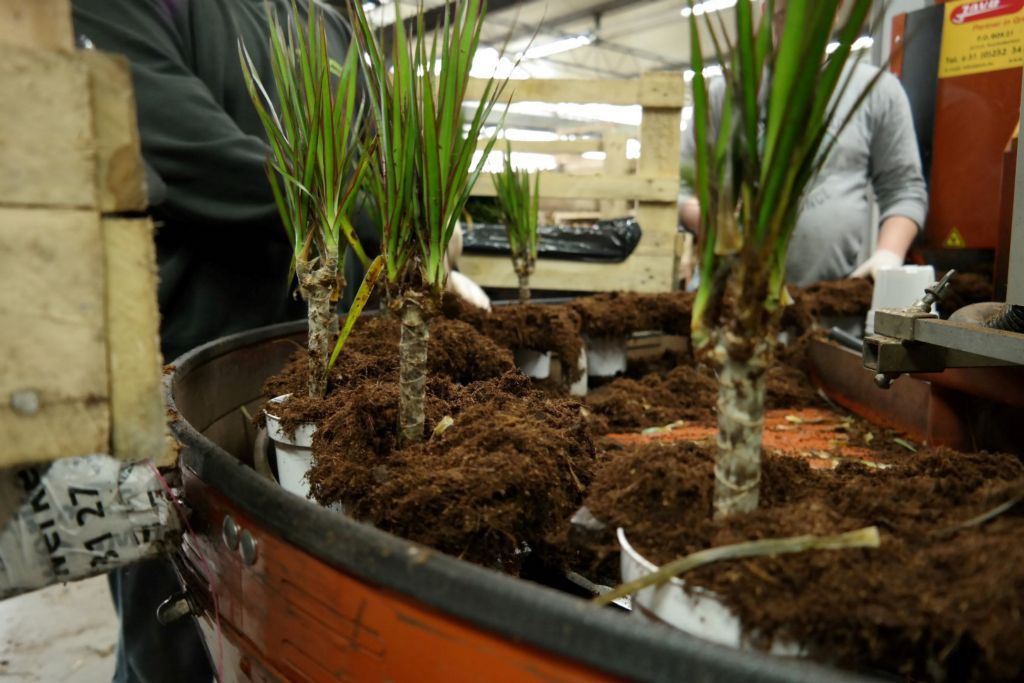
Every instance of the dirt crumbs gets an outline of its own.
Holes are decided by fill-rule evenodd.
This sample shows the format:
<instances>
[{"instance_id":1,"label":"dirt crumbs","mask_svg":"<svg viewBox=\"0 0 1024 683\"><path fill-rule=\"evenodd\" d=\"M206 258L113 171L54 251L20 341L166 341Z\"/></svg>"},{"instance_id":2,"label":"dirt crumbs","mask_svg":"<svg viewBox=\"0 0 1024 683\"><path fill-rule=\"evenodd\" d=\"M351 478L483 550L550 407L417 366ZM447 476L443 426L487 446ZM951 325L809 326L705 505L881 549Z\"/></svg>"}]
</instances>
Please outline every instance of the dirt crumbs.
<instances>
[{"instance_id":1,"label":"dirt crumbs","mask_svg":"<svg viewBox=\"0 0 1024 683\"><path fill-rule=\"evenodd\" d=\"M759 511L720 522L712 521L713 451L710 446L655 441L609 452L596 472L585 506L606 528L588 533L591 566L607 571L615 551L612 531L619 526L626 528L633 546L658 563L708 547L749 540L811 533L830 534L876 524L883 535L880 549L818 552L711 565L686 576L687 583L712 590L740 617L749 640L761 648L775 640L805 643L814 658L856 669L886 671L917 680L1020 680L1024 673L1022 593L1024 589L1024 511L1018 506L978 526L958 526L1024 494L1024 469L1014 456L985 454L962 454L937 448L905 455L884 469L844 463L833 469L812 469L807 460L775 455L765 457Z\"/></svg>"},{"instance_id":2,"label":"dirt crumbs","mask_svg":"<svg viewBox=\"0 0 1024 683\"><path fill-rule=\"evenodd\" d=\"M643 294L627 292L612 292L573 300L569 305L581 318L581 332L592 337L616 337L639 331L652 330L661 330L668 334L689 334L693 295L686 293Z\"/></svg>"},{"instance_id":3,"label":"dirt crumbs","mask_svg":"<svg viewBox=\"0 0 1024 683\"><path fill-rule=\"evenodd\" d=\"M593 430L597 434L662 426L681 420L701 420L714 425L718 386L713 371L706 367L687 364L677 366L666 372L653 372L639 379L620 378L591 391L585 400ZM804 373L790 366L778 365L768 370L766 404L770 408L796 408L825 405Z\"/></svg>"},{"instance_id":4,"label":"dirt crumbs","mask_svg":"<svg viewBox=\"0 0 1024 683\"><path fill-rule=\"evenodd\" d=\"M313 442L314 462L310 477L314 497L324 505L340 501L349 515L397 535L470 561L516 574L526 557L543 549L547 537L559 529L579 505L594 466L595 450L578 402L550 397L534 389L527 378L514 371L510 354L464 322L438 319L431 327L429 357L431 366L426 409L428 440L413 447L398 450L395 437L398 414L398 326L393 320L377 319L358 326L332 374L327 398L318 402L305 398L289 402L284 417L295 422L313 417L320 422ZM267 383L267 396L301 389L306 360L300 352L284 372ZM431 434L444 417L453 418L450 428Z\"/></svg>"}]
</instances>

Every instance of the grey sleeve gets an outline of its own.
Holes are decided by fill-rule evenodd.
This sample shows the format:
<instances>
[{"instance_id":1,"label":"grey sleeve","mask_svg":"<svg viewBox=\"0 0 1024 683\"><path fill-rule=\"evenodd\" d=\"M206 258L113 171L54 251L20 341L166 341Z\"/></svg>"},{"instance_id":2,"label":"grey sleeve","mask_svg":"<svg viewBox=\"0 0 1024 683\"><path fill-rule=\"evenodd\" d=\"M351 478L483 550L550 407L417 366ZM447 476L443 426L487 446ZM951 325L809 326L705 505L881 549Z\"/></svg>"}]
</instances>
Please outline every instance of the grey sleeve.
<instances>
[{"instance_id":1,"label":"grey sleeve","mask_svg":"<svg viewBox=\"0 0 1024 683\"><path fill-rule=\"evenodd\" d=\"M182 43L172 18L172 8L183 5L152 0L74 0L73 11L76 33L85 35L100 49L125 55L131 63L144 159L166 186L164 207L185 218L226 226L258 224L277 226L277 212L265 168L269 148L263 139L244 133L202 82L188 67ZM235 45L224 45L225 60L237 60Z\"/></svg>"},{"instance_id":2,"label":"grey sleeve","mask_svg":"<svg viewBox=\"0 0 1024 683\"><path fill-rule=\"evenodd\" d=\"M928 206L928 197L909 102L901 84L893 75L887 73L881 77L872 96L870 166L871 179L878 203L881 223L891 216L904 216L914 221L920 230L924 227Z\"/></svg>"},{"instance_id":3,"label":"grey sleeve","mask_svg":"<svg viewBox=\"0 0 1024 683\"><path fill-rule=\"evenodd\" d=\"M696 159L695 127L691 118L685 130L682 131L681 138L680 164L681 172L680 190L678 198L679 202L696 197L696 190L689 179L695 177ZM717 130L722 109L722 104L725 94L725 79L717 76L708 82L710 117L709 133L713 140L717 135Z\"/></svg>"}]
</instances>

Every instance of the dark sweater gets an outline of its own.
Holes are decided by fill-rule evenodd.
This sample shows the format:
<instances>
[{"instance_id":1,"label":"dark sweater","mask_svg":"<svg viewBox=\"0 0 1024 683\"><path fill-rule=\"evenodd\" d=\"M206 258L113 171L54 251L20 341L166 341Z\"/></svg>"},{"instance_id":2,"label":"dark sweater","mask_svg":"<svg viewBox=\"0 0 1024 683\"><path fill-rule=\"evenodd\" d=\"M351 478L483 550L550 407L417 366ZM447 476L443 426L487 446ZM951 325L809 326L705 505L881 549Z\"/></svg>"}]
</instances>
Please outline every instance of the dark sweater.
<instances>
[{"instance_id":1,"label":"dark sweater","mask_svg":"<svg viewBox=\"0 0 1024 683\"><path fill-rule=\"evenodd\" d=\"M238 55L238 42L241 38L265 84L272 90L266 9L268 4L283 18L289 13L292 0L73 0L75 30L101 50L124 54L131 61L144 159L166 185L165 199L151 210L159 226L156 239L160 274L159 301L163 319L160 336L167 361L195 346L225 334L305 316L304 306L294 299L288 277L291 252L273 200L265 169L268 150L264 133L245 87ZM346 23L334 10L326 10L331 57L343 60L351 33ZM299 15L304 22L311 1L298 0Z\"/></svg>"}]
</instances>

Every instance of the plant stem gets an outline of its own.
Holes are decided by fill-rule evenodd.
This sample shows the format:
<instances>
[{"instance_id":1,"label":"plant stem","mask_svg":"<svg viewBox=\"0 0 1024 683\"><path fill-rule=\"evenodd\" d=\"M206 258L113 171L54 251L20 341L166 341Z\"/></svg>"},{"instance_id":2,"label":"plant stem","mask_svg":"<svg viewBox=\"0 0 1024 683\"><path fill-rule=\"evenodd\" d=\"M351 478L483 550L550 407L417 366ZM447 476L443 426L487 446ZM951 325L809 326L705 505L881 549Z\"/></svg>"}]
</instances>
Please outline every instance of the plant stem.
<instances>
[{"instance_id":1,"label":"plant stem","mask_svg":"<svg viewBox=\"0 0 1024 683\"><path fill-rule=\"evenodd\" d=\"M857 548L876 548L880 546L880 537L877 527L871 526L832 536L822 536L808 535L744 542L702 550L674 560L660 567L655 571L637 579L620 585L613 590L595 597L593 603L600 605L605 605L650 586L664 583L681 574L715 562L744 558L798 553L815 550L833 550Z\"/></svg>"},{"instance_id":2,"label":"plant stem","mask_svg":"<svg viewBox=\"0 0 1024 683\"><path fill-rule=\"evenodd\" d=\"M422 294L406 291L402 296L399 306L399 316L401 324L400 357L399 436L401 446L407 446L422 441L424 434L428 336L428 319Z\"/></svg>"},{"instance_id":3,"label":"plant stem","mask_svg":"<svg viewBox=\"0 0 1024 683\"><path fill-rule=\"evenodd\" d=\"M311 397L322 398L326 391L327 380L326 367L332 341L332 318L334 330L337 330L337 317L331 299L336 283L338 263L336 259L330 258L321 265L316 265L316 261L297 261L296 268L300 293L308 308L308 332L307 341L309 374L307 380L308 393Z\"/></svg>"},{"instance_id":4,"label":"plant stem","mask_svg":"<svg viewBox=\"0 0 1024 683\"><path fill-rule=\"evenodd\" d=\"M530 299L529 275L521 272L518 276L519 284L519 300L521 304L527 303Z\"/></svg>"},{"instance_id":5,"label":"plant stem","mask_svg":"<svg viewBox=\"0 0 1024 683\"><path fill-rule=\"evenodd\" d=\"M735 344L730 333L723 331L720 335L714 351L714 357L718 366L718 449L715 466L714 512L716 518L723 518L733 514L752 511L758 506L765 390L765 374L769 360L768 344L762 340L751 349L747 343Z\"/></svg>"}]
</instances>

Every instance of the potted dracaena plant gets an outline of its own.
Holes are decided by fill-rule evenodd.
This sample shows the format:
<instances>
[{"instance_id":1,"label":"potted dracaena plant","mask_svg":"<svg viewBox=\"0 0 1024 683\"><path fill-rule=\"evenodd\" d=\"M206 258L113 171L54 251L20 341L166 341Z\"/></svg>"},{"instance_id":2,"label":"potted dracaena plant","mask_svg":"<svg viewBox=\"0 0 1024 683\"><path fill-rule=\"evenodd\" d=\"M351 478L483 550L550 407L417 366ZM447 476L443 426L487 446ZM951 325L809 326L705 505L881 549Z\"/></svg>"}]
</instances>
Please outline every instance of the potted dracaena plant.
<instances>
[{"instance_id":1,"label":"potted dracaena plant","mask_svg":"<svg viewBox=\"0 0 1024 683\"><path fill-rule=\"evenodd\" d=\"M723 71L722 80L710 88L702 73L704 58L696 13L689 21L696 152L695 184L701 212L700 283L692 310L692 344L710 360L718 374L718 446L715 465L714 514L718 519L757 509L766 372L772 360L773 344L788 297L784 281L786 255L804 192L823 163L849 115L839 121L835 104L847 81L842 77L853 45L868 16L873 0L853 0L838 36L838 49L826 54L843 0L789 0L777 46L770 27L775 1L769 0L756 30L749 2L736 4L735 44L730 43L722 18L702 17ZM760 555L879 545L878 529L870 527L838 536L773 539L704 550L656 569L636 554L620 530L625 584L597 599L603 603L642 590L637 599L680 628L697 630L707 615L686 592L667 585L645 590L708 562ZM729 616L722 632L709 635L722 643L740 643L738 620ZM876 81L871 81L851 111L864 99ZM714 611L723 609L714 601L704 601Z\"/></svg>"},{"instance_id":2,"label":"potted dracaena plant","mask_svg":"<svg viewBox=\"0 0 1024 683\"><path fill-rule=\"evenodd\" d=\"M537 232L538 224L540 173L535 174L532 184L528 170L516 170L512 164L511 144L507 144L502 171L493 175L497 199L505 225L513 267L519 281L519 301L524 304L530 300L530 290L529 279L533 272L537 256L538 240Z\"/></svg>"},{"instance_id":3,"label":"potted dracaena plant","mask_svg":"<svg viewBox=\"0 0 1024 683\"><path fill-rule=\"evenodd\" d=\"M430 40L421 15L411 39L407 35L397 5L390 67L359 2L351 3L356 41L365 58L371 115L376 139L367 152L372 158L366 176L366 187L380 219L388 303L401 322L400 365L399 443L407 446L424 438L424 412L427 365L428 323L439 309L446 277L444 256L470 192L483 167L471 168L481 128L497 103L507 81L487 80L473 115L464 122L461 115L485 13L482 0L464 0L457 3ZM486 159L494 144L493 138L484 146L480 159Z\"/></svg>"},{"instance_id":4,"label":"potted dracaena plant","mask_svg":"<svg viewBox=\"0 0 1024 683\"><path fill-rule=\"evenodd\" d=\"M268 88L242 43L238 45L246 86L270 144L267 172L282 222L293 248L293 266L299 293L308 306L308 396L319 399L325 395L329 370L360 313L381 270L380 258L371 263L361 246L349 218L367 166L366 158L359 158L359 145L364 128L364 114L358 91L359 60L353 42L342 64L330 59L323 12L311 4L306 25L282 24L273 12L268 16L273 88ZM284 434L276 417L268 414L268 431L277 444L278 463L282 484L291 490L307 493L304 478L311 462L310 446L315 425L304 424L292 434ZM349 247L366 268L366 275L340 333L336 306L345 284L340 266ZM301 16L293 4L292 17ZM279 404L286 396L273 399Z\"/></svg>"},{"instance_id":5,"label":"potted dracaena plant","mask_svg":"<svg viewBox=\"0 0 1024 683\"><path fill-rule=\"evenodd\" d=\"M529 279L536 263L538 238L537 233L540 173L535 174L532 184L528 171L515 169L512 164L511 143L506 143L502 170L494 174L493 178L500 214L504 223L513 267L519 281L519 303L524 304L530 300ZM549 376L551 353L528 348L517 348L514 355L516 364L524 374L535 379L545 379Z\"/></svg>"}]
</instances>

